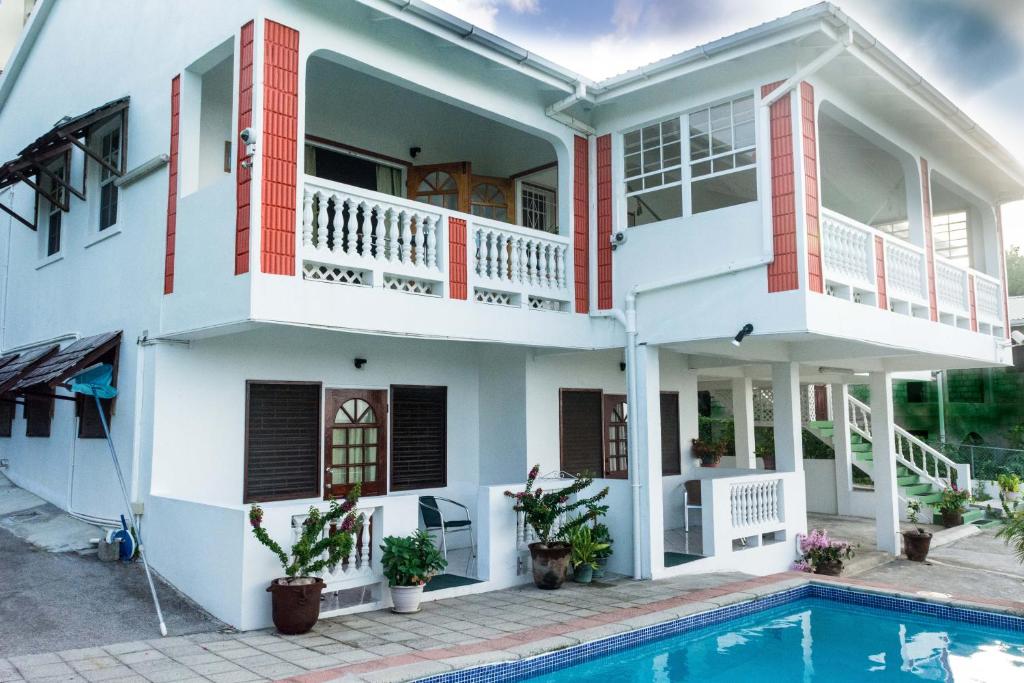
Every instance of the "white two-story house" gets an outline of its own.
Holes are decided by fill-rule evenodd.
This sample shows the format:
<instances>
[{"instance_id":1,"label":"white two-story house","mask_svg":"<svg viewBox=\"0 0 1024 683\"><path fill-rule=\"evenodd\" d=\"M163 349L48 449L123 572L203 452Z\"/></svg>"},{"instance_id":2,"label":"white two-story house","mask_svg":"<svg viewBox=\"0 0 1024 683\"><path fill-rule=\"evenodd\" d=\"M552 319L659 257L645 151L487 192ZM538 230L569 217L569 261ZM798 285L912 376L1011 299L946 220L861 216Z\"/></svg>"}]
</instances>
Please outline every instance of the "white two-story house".
<instances>
[{"instance_id":1,"label":"white two-story house","mask_svg":"<svg viewBox=\"0 0 1024 683\"><path fill-rule=\"evenodd\" d=\"M281 570L248 531L248 507L260 503L270 532L286 542L309 508L360 483L368 522L352 557L329 574L325 612L370 608L384 601L377 550L381 537L418 528L421 496L447 497L449 519L470 518L476 557L450 567L476 581L427 596L494 589L528 581L528 538L502 492L520 486L534 463L552 480L591 471L610 490L611 570L640 579L723 569L768 573L787 568L806 523L807 491L831 490L847 513L863 508L877 518L879 548L896 553L902 477L937 484L971 475L903 438L892 420L890 374L901 371L1005 365L1010 359L999 204L1024 197L1024 170L996 141L837 7L824 3L597 83L417 0L249 0L226 3L39 0L0 83L0 197L4 268L0 338L0 452L11 480L84 519L111 524L122 508L95 407L70 397L63 383L96 361L113 363L119 396L105 405L152 567L216 616L242 629L271 622L266 586ZM736 462L702 469L691 455L701 386L729 389L736 423ZM823 479L805 475L800 432L815 403L809 385L831 385L837 474ZM755 397L771 391L776 463L766 471L754 455ZM874 489L866 500L851 489L852 433L872 441ZM846 385L872 384L871 424L862 405L848 412ZM687 487L692 547L666 545L666 531L684 529ZM681 565L665 552L695 556Z\"/></svg>"}]
</instances>

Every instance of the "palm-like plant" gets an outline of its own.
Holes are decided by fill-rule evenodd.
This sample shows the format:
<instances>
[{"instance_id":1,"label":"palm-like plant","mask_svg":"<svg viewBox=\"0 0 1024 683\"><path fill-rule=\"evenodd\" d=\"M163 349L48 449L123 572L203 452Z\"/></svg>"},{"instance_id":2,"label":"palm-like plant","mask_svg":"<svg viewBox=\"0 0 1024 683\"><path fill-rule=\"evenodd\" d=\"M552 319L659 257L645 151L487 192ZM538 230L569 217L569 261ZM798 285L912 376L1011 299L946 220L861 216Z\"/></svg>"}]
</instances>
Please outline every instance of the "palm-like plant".
<instances>
[{"instance_id":1,"label":"palm-like plant","mask_svg":"<svg viewBox=\"0 0 1024 683\"><path fill-rule=\"evenodd\" d=\"M1024 509L1018 509L1016 506L1012 509L1003 501L1003 508L1007 518L1005 525L997 532L997 537L1002 538L1007 545L1011 547L1019 562L1024 564Z\"/></svg>"}]
</instances>

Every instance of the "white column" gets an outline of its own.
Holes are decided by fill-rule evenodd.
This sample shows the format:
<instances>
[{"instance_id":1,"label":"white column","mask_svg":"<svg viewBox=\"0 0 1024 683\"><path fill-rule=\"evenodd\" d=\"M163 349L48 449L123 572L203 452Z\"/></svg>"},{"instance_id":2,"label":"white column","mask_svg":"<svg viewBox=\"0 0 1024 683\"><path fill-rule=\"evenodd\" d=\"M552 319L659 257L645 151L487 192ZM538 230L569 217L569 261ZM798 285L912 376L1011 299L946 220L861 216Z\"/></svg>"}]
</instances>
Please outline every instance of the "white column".
<instances>
[{"instance_id":1,"label":"white column","mask_svg":"<svg viewBox=\"0 0 1024 683\"><path fill-rule=\"evenodd\" d=\"M731 382L734 422L734 435L736 458L736 467L743 469L756 469L755 440L752 380L747 378L735 378Z\"/></svg>"},{"instance_id":2,"label":"white column","mask_svg":"<svg viewBox=\"0 0 1024 683\"><path fill-rule=\"evenodd\" d=\"M641 523L642 576L649 579L664 570L664 527L661 464L660 374L659 347L642 345L637 350L637 384L638 406L629 406L630 414L629 419L637 419L638 444L636 449L638 481L641 495L640 507Z\"/></svg>"},{"instance_id":3,"label":"white column","mask_svg":"<svg viewBox=\"0 0 1024 683\"><path fill-rule=\"evenodd\" d=\"M852 515L851 505L852 489L852 456L848 400L848 388L846 384L837 383L831 385L833 421L834 432L832 438L833 447L835 454L837 509L839 515Z\"/></svg>"},{"instance_id":4,"label":"white column","mask_svg":"<svg viewBox=\"0 0 1024 683\"><path fill-rule=\"evenodd\" d=\"M901 549L899 530L899 518L894 441L893 401L891 375L885 372L876 372L870 374L872 458L873 463L872 478L874 482L875 499L876 541L878 550L898 555Z\"/></svg>"},{"instance_id":5,"label":"white column","mask_svg":"<svg viewBox=\"0 0 1024 683\"><path fill-rule=\"evenodd\" d=\"M772 364L773 416L774 435L776 458L776 467L777 471L803 472L802 453L802 424L800 402L799 363L783 362Z\"/></svg>"}]
</instances>

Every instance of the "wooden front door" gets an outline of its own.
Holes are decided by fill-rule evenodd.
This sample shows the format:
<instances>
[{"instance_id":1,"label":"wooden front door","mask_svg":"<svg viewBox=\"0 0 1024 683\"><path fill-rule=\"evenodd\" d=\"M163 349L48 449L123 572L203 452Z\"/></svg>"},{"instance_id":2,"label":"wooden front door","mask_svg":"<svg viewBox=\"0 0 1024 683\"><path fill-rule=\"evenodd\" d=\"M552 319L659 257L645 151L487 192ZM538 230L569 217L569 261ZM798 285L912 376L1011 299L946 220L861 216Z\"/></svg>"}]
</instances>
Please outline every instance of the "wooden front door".
<instances>
[{"instance_id":1,"label":"wooden front door","mask_svg":"<svg viewBox=\"0 0 1024 683\"><path fill-rule=\"evenodd\" d=\"M409 169L407 179L407 198L451 210L470 213L470 162L456 162L450 163L415 166Z\"/></svg>"},{"instance_id":2,"label":"wooden front door","mask_svg":"<svg viewBox=\"0 0 1024 683\"><path fill-rule=\"evenodd\" d=\"M605 394L604 399L605 450L605 459L604 476L608 478L617 478L624 479L628 477L628 409L625 395Z\"/></svg>"},{"instance_id":3,"label":"wooden front door","mask_svg":"<svg viewBox=\"0 0 1024 683\"><path fill-rule=\"evenodd\" d=\"M327 389L325 404L325 497L341 498L346 495L354 484L361 484L362 496L386 494L387 474L387 390L371 390Z\"/></svg>"},{"instance_id":4,"label":"wooden front door","mask_svg":"<svg viewBox=\"0 0 1024 683\"><path fill-rule=\"evenodd\" d=\"M472 175L470 203L471 202L471 214L504 222L515 223L514 183L510 179L494 177Z\"/></svg>"},{"instance_id":5,"label":"wooden front door","mask_svg":"<svg viewBox=\"0 0 1024 683\"><path fill-rule=\"evenodd\" d=\"M822 421L829 419L828 410L828 387L825 385L814 385L815 411L815 420Z\"/></svg>"}]
</instances>

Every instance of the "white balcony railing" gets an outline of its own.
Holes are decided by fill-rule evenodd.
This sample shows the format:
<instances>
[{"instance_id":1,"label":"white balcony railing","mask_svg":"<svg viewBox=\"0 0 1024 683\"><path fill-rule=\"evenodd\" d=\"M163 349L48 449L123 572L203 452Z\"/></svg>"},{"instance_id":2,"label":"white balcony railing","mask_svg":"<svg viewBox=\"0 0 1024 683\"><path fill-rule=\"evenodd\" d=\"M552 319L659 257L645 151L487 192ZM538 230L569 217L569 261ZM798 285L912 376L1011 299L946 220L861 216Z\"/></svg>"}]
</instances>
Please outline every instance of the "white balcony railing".
<instances>
[{"instance_id":1,"label":"white balcony railing","mask_svg":"<svg viewBox=\"0 0 1024 683\"><path fill-rule=\"evenodd\" d=\"M857 303L878 307L883 291L889 311L926 319L931 316L926 253L924 249L835 212L823 208L821 221L823 274L827 293ZM998 279L934 255L936 303L940 322L966 329L976 325L979 332L999 336L1003 334L1002 287ZM971 303L973 295L975 304L973 313Z\"/></svg>"},{"instance_id":2,"label":"white balcony railing","mask_svg":"<svg viewBox=\"0 0 1024 683\"><path fill-rule=\"evenodd\" d=\"M705 473L699 469L697 475L701 478L702 520L704 530L703 551L706 556L720 556L763 545L774 535L777 541L784 540L785 532L795 532L800 520L795 511L802 493L803 480L801 473L785 472L763 472L747 474L745 470L723 470ZM789 538L795 537L795 533L789 533Z\"/></svg>"},{"instance_id":3,"label":"white balcony railing","mask_svg":"<svg viewBox=\"0 0 1024 683\"><path fill-rule=\"evenodd\" d=\"M451 294L450 221L466 225L466 260L457 259L459 265L466 264L466 296L470 301L546 310L570 310L573 284L570 242L567 238L305 175L301 218L301 253L304 279L368 287L376 287L441 297Z\"/></svg>"},{"instance_id":4,"label":"white balcony railing","mask_svg":"<svg viewBox=\"0 0 1024 683\"><path fill-rule=\"evenodd\" d=\"M357 511L362 517L362 527L356 535L349 555L336 565L328 567L321 575L325 582L327 592L373 584L382 580L383 574L373 556L381 542L375 521L379 525L383 507L379 506L358 506ZM308 516L307 514L296 514L291 517L292 543L297 542L301 536L303 524Z\"/></svg>"}]
</instances>

